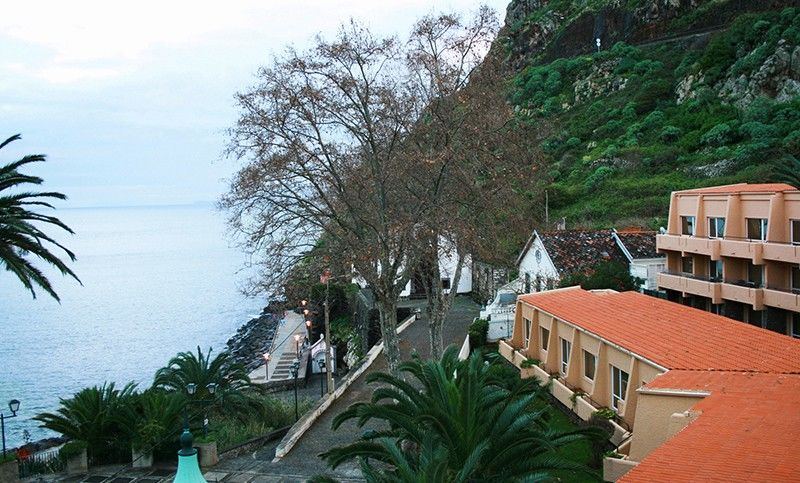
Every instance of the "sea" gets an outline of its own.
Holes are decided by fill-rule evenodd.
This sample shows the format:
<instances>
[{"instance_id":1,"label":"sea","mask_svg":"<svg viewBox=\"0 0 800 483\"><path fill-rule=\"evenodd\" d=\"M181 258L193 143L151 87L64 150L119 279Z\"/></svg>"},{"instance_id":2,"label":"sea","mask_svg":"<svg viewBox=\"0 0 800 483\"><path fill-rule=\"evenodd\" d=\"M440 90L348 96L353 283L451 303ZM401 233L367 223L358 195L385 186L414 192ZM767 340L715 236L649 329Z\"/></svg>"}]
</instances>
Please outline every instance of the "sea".
<instances>
[{"instance_id":1,"label":"sea","mask_svg":"<svg viewBox=\"0 0 800 483\"><path fill-rule=\"evenodd\" d=\"M196 351L197 346L220 352L238 327L259 313L267 300L245 297L240 290L250 275L243 268L248 258L234 247L226 233L224 218L210 203L184 206L60 209L54 213L77 233L66 237L51 227L45 228L78 256L72 266L83 285L52 270L46 271L61 299L60 304L40 290L35 299L11 273L0 269L0 412L9 417L8 400L17 399L21 402L17 418L5 419L6 443L9 447L55 435L31 419L36 413L57 411L60 398L66 398L83 388L114 381L119 387L132 380L142 389L149 387L155 372L180 351Z\"/></svg>"}]
</instances>

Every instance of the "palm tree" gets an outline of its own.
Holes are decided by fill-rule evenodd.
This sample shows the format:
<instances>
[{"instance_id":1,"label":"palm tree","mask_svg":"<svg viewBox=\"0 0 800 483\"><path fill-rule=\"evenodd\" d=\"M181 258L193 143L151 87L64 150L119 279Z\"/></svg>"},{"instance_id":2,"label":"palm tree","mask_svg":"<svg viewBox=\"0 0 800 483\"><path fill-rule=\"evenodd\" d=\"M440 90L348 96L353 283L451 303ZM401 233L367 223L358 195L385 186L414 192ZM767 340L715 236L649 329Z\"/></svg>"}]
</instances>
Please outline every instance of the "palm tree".
<instances>
[{"instance_id":1,"label":"palm tree","mask_svg":"<svg viewBox=\"0 0 800 483\"><path fill-rule=\"evenodd\" d=\"M10 193L27 184L39 185L43 183L43 178L20 173L18 169L29 163L45 161L45 155L28 155L19 160L0 167L0 265L14 273L35 298L36 296L35 286L40 287L58 301L60 300L48 279L41 270L34 266L27 257L31 254L55 267L64 275L68 275L80 282L75 273L43 244L47 242L61 249L71 261L75 261L74 253L50 237L36 225L40 223L57 226L73 235L72 230L58 218L30 211L28 207L35 206L54 208L47 200L54 199L65 200L66 196L57 192L31 192L25 191ZM15 135L0 143L0 149L22 136Z\"/></svg>"},{"instance_id":2,"label":"palm tree","mask_svg":"<svg viewBox=\"0 0 800 483\"><path fill-rule=\"evenodd\" d=\"M97 460L112 461L127 454L127 447L123 442L125 433L119 424L120 416L127 405L131 404L135 388L132 382L117 390L113 382L100 387L96 386L79 391L70 399L62 399L57 413L40 413L32 419L42 422L41 426L57 432L71 439L81 440L87 443L89 455Z\"/></svg>"},{"instance_id":3,"label":"palm tree","mask_svg":"<svg viewBox=\"0 0 800 483\"><path fill-rule=\"evenodd\" d=\"M334 430L350 419L360 427L372 420L383 421L384 430L366 432L360 440L345 446L332 449L321 455L333 469L347 461L359 459L365 477L370 481L420 481L433 482L472 481L533 481L552 478L551 473L560 469L590 473L587 467L565 459L558 451L564 445L589 438L603 438L609 436L596 428L584 428L571 431L555 431L548 427L547 408L533 404L540 389L540 385L509 383L495 365L476 352L466 361L457 360L457 347L450 346L439 361L423 361L416 357L400 365L400 372L411 376L411 383L387 373L372 373L367 382L378 384L369 403L355 403L333 420Z\"/></svg>"},{"instance_id":4,"label":"palm tree","mask_svg":"<svg viewBox=\"0 0 800 483\"><path fill-rule=\"evenodd\" d=\"M178 391L185 395L188 384L194 383L197 389L196 393L189 397L194 400L213 400L212 408L226 408L224 409L244 416L252 410L261 410L261 402L248 396L251 392L259 391L261 387L252 383L245 367L232 361L230 352L226 351L220 352L215 358L211 357L212 352L211 348L204 354L198 345L196 354L192 352L182 352L178 354L169 361L167 366L158 370L155 375L153 387L169 390ZM209 384L216 384L216 390L214 396L210 395L207 388Z\"/></svg>"},{"instance_id":5,"label":"palm tree","mask_svg":"<svg viewBox=\"0 0 800 483\"><path fill-rule=\"evenodd\" d=\"M150 451L176 438L182 426L181 416L185 406L185 398L173 391L166 391L152 388L140 393L133 394L131 403L124 406L118 414L118 422L123 432L136 450Z\"/></svg>"}]
</instances>

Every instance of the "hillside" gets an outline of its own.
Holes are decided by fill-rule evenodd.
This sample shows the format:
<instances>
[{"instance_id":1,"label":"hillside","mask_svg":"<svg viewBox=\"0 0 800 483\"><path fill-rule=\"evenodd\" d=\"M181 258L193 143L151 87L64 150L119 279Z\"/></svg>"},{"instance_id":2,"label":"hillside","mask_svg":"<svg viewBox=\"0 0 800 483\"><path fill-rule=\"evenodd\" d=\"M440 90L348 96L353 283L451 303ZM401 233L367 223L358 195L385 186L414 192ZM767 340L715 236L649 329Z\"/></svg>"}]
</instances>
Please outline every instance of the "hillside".
<instances>
[{"instance_id":1,"label":"hillside","mask_svg":"<svg viewBox=\"0 0 800 483\"><path fill-rule=\"evenodd\" d=\"M548 191L551 220L565 216L568 226L604 226L633 224L654 227L664 225L671 190L728 183L779 181L800 185L800 52L800 9L785 1L603 0L568 1L516 0L510 5L500 40L504 62L515 72L509 83L509 95L518 120L529 127L545 158L541 186ZM602 39L598 52L592 38Z\"/></svg>"}]
</instances>

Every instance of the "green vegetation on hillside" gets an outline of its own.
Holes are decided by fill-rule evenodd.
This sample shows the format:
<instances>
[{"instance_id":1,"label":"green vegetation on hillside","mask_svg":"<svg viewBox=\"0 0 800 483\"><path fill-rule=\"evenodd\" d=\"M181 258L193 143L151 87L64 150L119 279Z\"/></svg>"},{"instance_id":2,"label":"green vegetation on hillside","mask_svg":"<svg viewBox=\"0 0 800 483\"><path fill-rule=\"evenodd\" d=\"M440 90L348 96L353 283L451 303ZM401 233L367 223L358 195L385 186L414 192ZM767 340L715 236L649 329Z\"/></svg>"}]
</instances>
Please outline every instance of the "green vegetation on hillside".
<instances>
[{"instance_id":1,"label":"green vegetation on hillside","mask_svg":"<svg viewBox=\"0 0 800 483\"><path fill-rule=\"evenodd\" d=\"M511 99L522 121L539 125L544 118L553 130L542 144L548 166L547 181L552 213L576 223L599 226L632 222L656 227L665 223L670 191L725 183L783 181L797 185L800 171L800 96L795 91L771 92L760 83L764 77L784 75L777 60L791 55L800 43L800 9L792 9L740 16L726 31L713 35L704 48L689 48L682 42L663 43L640 48L620 43L607 51L528 67L513 79Z\"/></svg>"}]
</instances>

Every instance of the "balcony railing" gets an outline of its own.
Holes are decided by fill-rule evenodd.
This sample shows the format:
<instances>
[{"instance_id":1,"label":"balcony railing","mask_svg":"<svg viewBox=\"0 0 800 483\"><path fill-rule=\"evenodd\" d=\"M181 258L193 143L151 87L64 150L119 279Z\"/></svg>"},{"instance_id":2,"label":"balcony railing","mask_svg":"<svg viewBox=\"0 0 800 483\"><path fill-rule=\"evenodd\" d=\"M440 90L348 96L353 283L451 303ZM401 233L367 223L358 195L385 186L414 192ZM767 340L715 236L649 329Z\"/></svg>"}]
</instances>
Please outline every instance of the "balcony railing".
<instances>
[{"instance_id":1,"label":"balcony railing","mask_svg":"<svg viewBox=\"0 0 800 483\"><path fill-rule=\"evenodd\" d=\"M658 234L657 239L657 247L659 251L668 250L707 255L716 261L722 256L751 259L755 264L763 264L764 259L789 263L800 263L800 243L776 241L753 238L727 236L723 237L699 237L688 235Z\"/></svg>"}]
</instances>

